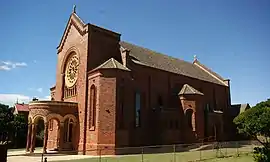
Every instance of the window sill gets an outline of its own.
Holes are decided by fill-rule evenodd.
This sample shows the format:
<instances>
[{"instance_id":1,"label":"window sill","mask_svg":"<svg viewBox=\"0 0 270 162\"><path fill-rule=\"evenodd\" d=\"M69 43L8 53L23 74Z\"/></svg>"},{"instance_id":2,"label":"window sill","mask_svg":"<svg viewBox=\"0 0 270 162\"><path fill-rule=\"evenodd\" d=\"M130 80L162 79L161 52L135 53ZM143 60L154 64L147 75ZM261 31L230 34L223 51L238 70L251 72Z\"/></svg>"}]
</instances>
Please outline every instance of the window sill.
<instances>
[{"instance_id":1,"label":"window sill","mask_svg":"<svg viewBox=\"0 0 270 162\"><path fill-rule=\"evenodd\" d=\"M93 126L88 130L92 131L95 131L95 126Z\"/></svg>"}]
</instances>

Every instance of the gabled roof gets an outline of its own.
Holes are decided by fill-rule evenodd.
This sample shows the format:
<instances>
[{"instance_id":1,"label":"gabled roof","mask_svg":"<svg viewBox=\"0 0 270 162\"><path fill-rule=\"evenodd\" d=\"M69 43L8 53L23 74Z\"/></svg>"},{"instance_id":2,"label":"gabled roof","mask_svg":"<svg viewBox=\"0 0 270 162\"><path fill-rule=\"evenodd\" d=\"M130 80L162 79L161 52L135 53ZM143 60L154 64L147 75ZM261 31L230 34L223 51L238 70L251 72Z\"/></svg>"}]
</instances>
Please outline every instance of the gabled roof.
<instances>
[{"instance_id":1,"label":"gabled roof","mask_svg":"<svg viewBox=\"0 0 270 162\"><path fill-rule=\"evenodd\" d=\"M173 73L178 74L197 79L225 86L229 86L225 82L222 77L211 71L207 68L201 64L197 63L192 63L168 56L142 47L125 42L120 42L121 48L130 50L129 54L132 58L131 60L135 63L144 66L146 66L162 70ZM89 25L83 22L77 15L74 10L66 26L65 30L58 47L58 54L62 50L64 42L65 42L69 31L72 25L76 28L81 35L87 34ZM125 66L121 67L119 65L118 69L127 70ZM109 68L107 67L113 63L106 63L110 64L103 67L104 68Z\"/></svg>"},{"instance_id":2,"label":"gabled roof","mask_svg":"<svg viewBox=\"0 0 270 162\"><path fill-rule=\"evenodd\" d=\"M28 112L29 110L29 105L27 104L15 104L15 110L16 108L18 112L23 112L21 111Z\"/></svg>"},{"instance_id":3,"label":"gabled roof","mask_svg":"<svg viewBox=\"0 0 270 162\"><path fill-rule=\"evenodd\" d=\"M126 67L113 58L111 58L105 62L93 70L94 72L94 70L103 69L116 69L128 71L132 71Z\"/></svg>"},{"instance_id":4,"label":"gabled roof","mask_svg":"<svg viewBox=\"0 0 270 162\"><path fill-rule=\"evenodd\" d=\"M231 105L230 112L232 116L236 116L245 111L249 109L250 107L251 106L247 103L243 104L237 104Z\"/></svg>"},{"instance_id":5,"label":"gabled roof","mask_svg":"<svg viewBox=\"0 0 270 162\"><path fill-rule=\"evenodd\" d=\"M221 81L219 82L223 82L225 84L224 80L225 81L227 79L225 79L215 72L213 71L212 70L201 63L196 59L193 61L193 64L198 66L200 68L204 70L217 79Z\"/></svg>"},{"instance_id":6,"label":"gabled roof","mask_svg":"<svg viewBox=\"0 0 270 162\"><path fill-rule=\"evenodd\" d=\"M70 27L71 29L72 24L82 36L83 35L87 33L87 27L86 29L87 24L86 24L76 15L77 14L73 12L72 14L71 14L65 29L59 44L57 48L58 50L58 54L62 49L63 45L67 37Z\"/></svg>"},{"instance_id":7,"label":"gabled roof","mask_svg":"<svg viewBox=\"0 0 270 162\"><path fill-rule=\"evenodd\" d=\"M215 77L201 68L196 65L192 63L165 55L142 47L125 42L121 41L120 44L122 48L130 50L129 54L132 58L132 60L134 63L150 67L155 68L173 73L178 74L180 74L189 77L213 83L225 86L227 86L225 83L216 77Z\"/></svg>"},{"instance_id":8,"label":"gabled roof","mask_svg":"<svg viewBox=\"0 0 270 162\"><path fill-rule=\"evenodd\" d=\"M182 88L178 94L179 95L189 95L191 94L196 95L194 94L201 95L205 95L191 86L187 84L184 84Z\"/></svg>"}]
</instances>

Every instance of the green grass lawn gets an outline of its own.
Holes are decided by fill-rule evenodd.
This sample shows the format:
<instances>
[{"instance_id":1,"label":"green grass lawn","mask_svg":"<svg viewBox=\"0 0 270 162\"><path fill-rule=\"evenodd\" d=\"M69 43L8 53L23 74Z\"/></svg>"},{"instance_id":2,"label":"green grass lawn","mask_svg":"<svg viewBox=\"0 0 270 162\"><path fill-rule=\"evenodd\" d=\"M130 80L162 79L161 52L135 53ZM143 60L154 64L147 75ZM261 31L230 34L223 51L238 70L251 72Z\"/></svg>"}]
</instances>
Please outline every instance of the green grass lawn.
<instances>
[{"instance_id":1,"label":"green grass lawn","mask_svg":"<svg viewBox=\"0 0 270 162\"><path fill-rule=\"evenodd\" d=\"M236 153L235 149L228 149L224 150L220 150L222 151L218 152L214 150L196 151L187 152L173 153L169 153L151 154L127 155L123 156L105 157L100 157L102 158L97 157L82 159L74 160L70 160L67 162L143 162L179 162L198 161L200 160L210 162L219 161L223 162L227 161L232 162L236 161L237 162L249 162L253 161L252 156L250 155L245 154L241 154L240 157L236 157ZM230 156L226 158L216 158L221 156Z\"/></svg>"},{"instance_id":2,"label":"green grass lawn","mask_svg":"<svg viewBox=\"0 0 270 162\"><path fill-rule=\"evenodd\" d=\"M252 156L250 155L242 155L244 156L236 157L220 158L213 159L209 160L205 160L205 162L252 162L254 161Z\"/></svg>"}]
</instances>

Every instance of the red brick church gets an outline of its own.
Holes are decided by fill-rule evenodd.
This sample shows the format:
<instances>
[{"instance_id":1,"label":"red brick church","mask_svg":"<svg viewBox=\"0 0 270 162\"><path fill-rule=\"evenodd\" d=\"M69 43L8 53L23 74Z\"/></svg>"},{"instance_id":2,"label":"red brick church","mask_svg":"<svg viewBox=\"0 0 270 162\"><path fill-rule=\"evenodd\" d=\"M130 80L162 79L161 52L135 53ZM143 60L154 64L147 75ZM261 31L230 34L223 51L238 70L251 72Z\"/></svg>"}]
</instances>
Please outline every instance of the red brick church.
<instances>
[{"instance_id":1,"label":"red brick church","mask_svg":"<svg viewBox=\"0 0 270 162\"><path fill-rule=\"evenodd\" d=\"M97 149L108 149L102 154L115 154L114 148L140 146L197 142L208 137L213 137L217 140L225 140L230 138L231 122L229 111L231 105L230 94L230 81L223 78L202 64L195 58L192 63L168 56L121 40L120 34L82 21L76 14L75 9L70 17L57 49L56 85L51 90L52 101L34 101L29 103L29 122L26 151L34 152L37 122L42 119L44 123L44 151L53 149L64 150L73 150L81 154L98 154L98 152L87 151Z\"/></svg>"}]
</instances>

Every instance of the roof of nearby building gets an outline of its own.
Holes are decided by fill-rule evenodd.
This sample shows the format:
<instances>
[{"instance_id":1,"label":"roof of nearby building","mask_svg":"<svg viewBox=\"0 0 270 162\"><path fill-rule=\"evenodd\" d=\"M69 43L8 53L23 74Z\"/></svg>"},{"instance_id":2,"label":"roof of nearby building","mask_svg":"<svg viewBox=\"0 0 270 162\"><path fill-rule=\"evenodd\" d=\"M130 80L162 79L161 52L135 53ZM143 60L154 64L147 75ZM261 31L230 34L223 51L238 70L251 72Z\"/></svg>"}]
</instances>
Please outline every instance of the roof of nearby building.
<instances>
[{"instance_id":1,"label":"roof of nearby building","mask_svg":"<svg viewBox=\"0 0 270 162\"><path fill-rule=\"evenodd\" d=\"M178 95L194 94L203 95L205 95L191 86L187 84L184 84Z\"/></svg>"},{"instance_id":2,"label":"roof of nearby building","mask_svg":"<svg viewBox=\"0 0 270 162\"><path fill-rule=\"evenodd\" d=\"M55 85L49 89L51 90L51 91L55 89L56 87L56 85Z\"/></svg>"},{"instance_id":3,"label":"roof of nearby building","mask_svg":"<svg viewBox=\"0 0 270 162\"><path fill-rule=\"evenodd\" d=\"M28 112L29 110L29 105L27 104L15 104L15 110L16 108L18 112L24 111Z\"/></svg>"},{"instance_id":4,"label":"roof of nearby building","mask_svg":"<svg viewBox=\"0 0 270 162\"><path fill-rule=\"evenodd\" d=\"M121 41L120 44L123 48L130 50L130 56L131 56L134 63L155 68L166 71L198 79L209 82L214 83L225 86L225 83L221 81L223 79L219 76L218 79L205 71L203 69L192 63L165 55L139 46L125 42Z\"/></svg>"},{"instance_id":5,"label":"roof of nearby building","mask_svg":"<svg viewBox=\"0 0 270 162\"><path fill-rule=\"evenodd\" d=\"M113 58L111 58L105 62L93 70L102 69L117 69L129 71L131 70L129 69L123 65Z\"/></svg>"},{"instance_id":6,"label":"roof of nearby building","mask_svg":"<svg viewBox=\"0 0 270 162\"><path fill-rule=\"evenodd\" d=\"M230 111L231 113L231 115L236 116L250 108L250 105L247 103L243 104L237 104L231 105Z\"/></svg>"}]
</instances>

